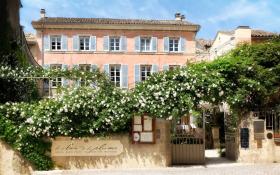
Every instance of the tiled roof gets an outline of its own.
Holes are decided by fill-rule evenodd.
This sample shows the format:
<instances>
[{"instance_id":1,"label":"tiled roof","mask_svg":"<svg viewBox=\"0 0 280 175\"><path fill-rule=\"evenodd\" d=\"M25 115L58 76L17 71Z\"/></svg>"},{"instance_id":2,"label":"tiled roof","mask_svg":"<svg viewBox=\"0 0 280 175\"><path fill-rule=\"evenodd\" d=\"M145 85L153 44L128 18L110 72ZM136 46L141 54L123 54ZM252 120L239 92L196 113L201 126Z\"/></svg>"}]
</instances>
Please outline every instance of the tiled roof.
<instances>
[{"instance_id":1,"label":"tiled roof","mask_svg":"<svg viewBox=\"0 0 280 175\"><path fill-rule=\"evenodd\" d=\"M44 17L46 18L42 18L36 21L33 21L32 24L39 24L43 22L49 24L47 23L54 24L141 24L160 25L170 25L189 26L200 26L184 20L156 20L136 19L121 19L101 18L74 18L54 17Z\"/></svg>"},{"instance_id":2,"label":"tiled roof","mask_svg":"<svg viewBox=\"0 0 280 175\"><path fill-rule=\"evenodd\" d=\"M277 35L277 33L270 32L262 30L260 30L252 29L251 34L252 37L271 37L275 35ZM230 31L217 31L220 33L230 35L234 35L234 30Z\"/></svg>"},{"instance_id":3,"label":"tiled roof","mask_svg":"<svg viewBox=\"0 0 280 175\"><path fill-rule=\"evenodd\" d=\"M207 46L211 46L213 42L213 40L199 39L195 40L202 46L207 47Z\"/></svg>"},{"instance_id":4,"label":"tiled roof","mask_svg":"<svg viewBox=\"0 0 280 175\"><path fill-rule=\"evenodd\" d=\"M262 30L252 30L251 36L254 37L270 37L276 35L278 34L276 33L270 32Z\"/></svg>"},{"instance_id":5,"label":"tiled roof","mask_svg":"<svg viewBox=\"0 0 280 175\"><path fill-rule=\"evenodd\" d=\"M234 31L218 31L218 33L220 33L229 35L233 35L234 33Z\"/></svg>"}]
</instances>

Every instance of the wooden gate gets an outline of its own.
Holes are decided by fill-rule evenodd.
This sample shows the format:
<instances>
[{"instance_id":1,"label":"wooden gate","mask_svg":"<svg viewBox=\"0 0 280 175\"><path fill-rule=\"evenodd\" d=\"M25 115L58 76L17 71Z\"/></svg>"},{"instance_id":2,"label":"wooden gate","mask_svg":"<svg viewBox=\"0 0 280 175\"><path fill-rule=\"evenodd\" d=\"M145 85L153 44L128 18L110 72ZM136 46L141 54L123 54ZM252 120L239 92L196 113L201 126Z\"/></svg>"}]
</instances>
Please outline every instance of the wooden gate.
<instances>
[{"instance_id":1,"label":"wooden gate","mask_svg":"<svg viewBox=\"0 0 280 175\"><path fill-rule=\"evenodd\" d=\"M188 121L187 124L181 122L176 121L174 122L173 123L173 128L171 136L172 161L173 166L174 165L193 164L204 164L205 162L205 135L204 130L205 129L192 127L190 123ZM204 128L204 123L203 126Z\"/></svg>"},{"instance_id":2,"label":"wooden gate","mask_svg":"<svg viewBox=\"0 0 280 175\"><path fill-rule=\"evenodd\" d=\"M172 164L176 165L181 164L203 164L205 161L205 149L204 142L203 138L198 138L188 134L178 134L174 136L172 140Z\"/></svg>"}]
</instances>

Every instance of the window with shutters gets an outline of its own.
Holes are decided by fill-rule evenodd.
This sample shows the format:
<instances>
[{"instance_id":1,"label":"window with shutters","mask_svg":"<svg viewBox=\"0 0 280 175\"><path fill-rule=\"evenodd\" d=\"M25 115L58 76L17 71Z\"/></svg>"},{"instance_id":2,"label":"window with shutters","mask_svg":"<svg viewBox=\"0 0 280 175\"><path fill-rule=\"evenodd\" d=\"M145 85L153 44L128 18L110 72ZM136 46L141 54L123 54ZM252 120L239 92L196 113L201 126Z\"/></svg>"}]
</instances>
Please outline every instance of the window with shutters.
<instances>
[{"instance_id":1,"label":"window with shutters","mask_svg":"<svg viewBox=\"0 0 280 175\"><path fill-rule=\"evenodd\" d=\"M181 65L169 65L169 70L173 70L181 67L179 66Z\"/></svg>"},{"instance_id":2,"label":"window with shutters","mask_svg":"<svg viewBox=\"0 0 280 175\"><path fill-rule=\"evenodd\" d=\"M54 88L60 87L62 84L62 78L60 77L56 77L58 78L52 78L51 81L51 87ZM50 67L51 69L56 70L62 69L62 65L60 64L51 64Z\"/></svg>"},{"instance_id":3,"label":"window with shutters","mask_svg":"<svg viewBox=\"0 0 280 175\"><path fill-rule=\"evenodd\" d=\"M79 49L82 51L88 51L90 47L90 43L89 45L90 41L90 37L88 36L80 36L79 39L79 44L80 42Z\"/></svg>"},{"instance_id":4,"label":"window with shutters","mask_svg":"<svg viewBox=\"0 0 280 175\"><path fill-rule=\"evenodd\" d=\"M120 37L110 37L109 40L110 47L110 51L120 51Z\"/></svg>"},{"instance_id":5,"label":"window with shutters","mask_svg":"<svg viewBox=\"0 0 280 175\"><path fill-rule=\"evenodd\" d=\"M117 87L120 87L121 77L121 65L110 65L110 71L109 73L111 82Z\"/></svg>"},{"instance_id":6,"label":"window with shutters","mask_svg":"<svg viewBox=\"0 0 280 175\"><path fill-rule=\"evenodd\" d=\"M90 71L91 69L91 65L89 64L79 64L79 70L86 71ZM80 79L80 84L81 86L85 86L86 84L86 80L83 78Z\"/></svg>"},{"instance_id":7,"label":"window with shutters","mask_svg":"<svg viewBox=\"0 0 280 175\"><path fill-rule=\"evenodd\" d=\"M141 37L140 42L140 48L142 52L151 51L151 37Z\"/></svg>"},{"instance_id":8,"label":"window with shutters","mask_svg":"<svg viewBox=\"0 0 280 175\"><path fill-rule=\"evenodd\" d=\"M179 38L169 38L169 52L178 52L179 50Z\"/></svg>"},{"instance_id":9,"label":"window with shutters","mask_svg":"<svg viewBox=\"0 0 280 175\"><path fill-rule=\"evenodd\" d=\"M61 44L62 44L61 40L61 36L53 35L55 36L50 36L51 44L51 50L61 50Z\"/></svg>"},{"instance_id":10,"label":"window with shutters","mask_svg":"<svg viewBox=\"0 0 280 175\"><path fill-rule=\"evenodd\" d=\"M145 81L151 74L151 72L152 66L150 65L141 65L140 67L140 71L141 81Z\"/></svg>"}]
</instances>

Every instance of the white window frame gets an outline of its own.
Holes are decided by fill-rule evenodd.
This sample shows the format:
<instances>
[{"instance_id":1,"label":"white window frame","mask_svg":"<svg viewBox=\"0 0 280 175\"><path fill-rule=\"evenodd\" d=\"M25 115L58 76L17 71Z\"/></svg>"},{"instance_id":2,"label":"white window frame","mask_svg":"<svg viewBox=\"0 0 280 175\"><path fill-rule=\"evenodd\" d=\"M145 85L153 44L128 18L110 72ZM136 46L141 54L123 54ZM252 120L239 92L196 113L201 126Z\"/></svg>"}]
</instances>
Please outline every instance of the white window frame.
<instances>
[{"instance_id":1,"label":"white window frame","mask_svg":"<svg viewBox=\"0 0 280 175\"><path fill-rule=\"evenodd\" d=\"M121 37L115 36L110 36L109 39L109 51L113 52L117 52L121 51Z\"/></svg>"},{"instance_id":2,"label":"white window frame","mask_svg":"<svg viewBox=\"0 0 280 175\"><path fill-rule=\"evenodd\" d=\"M62 78L60 77L55 77L57 78L52 78L51 81L51 87L54 88L61 87L62 85ZM51 64L50 67L51 69L55 70L62 69L62 64Z\"/></svg>"},{"instance_id":3,"label":"white window frame","mask_svg":"<svg viewBox=\"0 0 280 175\"><path fill-rule=\"evenodd\" d=\"M140 65L140 79L141 81L145 81L152 73L152 65Z\"/></svg>"},{"instance_id":4,"label":"white window frame","mask_svg":"<svg viewBox=\"0 0 280 175\"><path fill-rule=\"evenodd\" d=\"M152 50L152 37L140 37L140 51L143 52L151 52Z\"/></svg>"},{"instance_id":5,"label":"white window frame","mask_svg":"<svg viewBox=\"0 0 280 175\"><path fill-rule=\"evenodd\" d=\"M90 36L79 36L79 50L82 51L89 51L90 49ZM82 46L83 44L83 48Z\"/></svg>"},{"instance_id":6,"label":"white window frame","mask_svg":"<svg viewBox=\"0 0 280 175\"><path fill-rule=\"evenodd\" d=\"M169 52L175 52L175 53L180 51L179 46L180 38L176 37L170 37L169 40Z\"/></svg>"},{"instance_id":7,"label":"white window frame","mask_svg":"<svg viewBox=\"0 0 280 175\"><path fill-rule=\"evenodd\" d=\"M121 87L121 65L119 64L110 64L109 67L109 73L111 82L117 87ZM116 74L118 73L119 75Z\"/></svg>"},{"instance_id":8,"label":"white window frame","mask_svg":"<svg viewBox=\"0 0 280 175\"><path fill-rule=\"evenodd\" d=\"M61 51L62 49L62 36L60 35L51 35L50 38L50 49L53 51Z\"/></svg>"}]
</instances>

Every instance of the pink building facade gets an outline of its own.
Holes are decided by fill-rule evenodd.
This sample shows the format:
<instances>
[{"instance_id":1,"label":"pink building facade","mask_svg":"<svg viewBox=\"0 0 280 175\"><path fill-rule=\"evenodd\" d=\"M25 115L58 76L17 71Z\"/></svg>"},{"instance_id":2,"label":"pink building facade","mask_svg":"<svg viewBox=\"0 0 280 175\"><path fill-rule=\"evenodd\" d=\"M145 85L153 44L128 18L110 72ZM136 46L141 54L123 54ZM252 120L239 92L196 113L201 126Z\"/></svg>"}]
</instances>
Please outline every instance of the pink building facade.
<instances>
[{"instance_id":1,"label":"pink building facade","mask_svg":"<svg viewBox=\"0 0 280 175\"><path fill-rule=\"evenodd\" d=\"M31 49L37 62L44 67L58 67L70 69L76 67L92 70L98 68L108 74L112 82L117 86L123 88L133 88L137 82L143 81L151 74L160 71L171 69L177 66L182 66L195 61L196 43L195 38L200 26L186 21L180 14L176 14L176 20L143 20L121 19L87 18L57 18L45 17L43 12L40 19L31 23L36 31L36 44Z\"/></svg>"}]
</instances>

